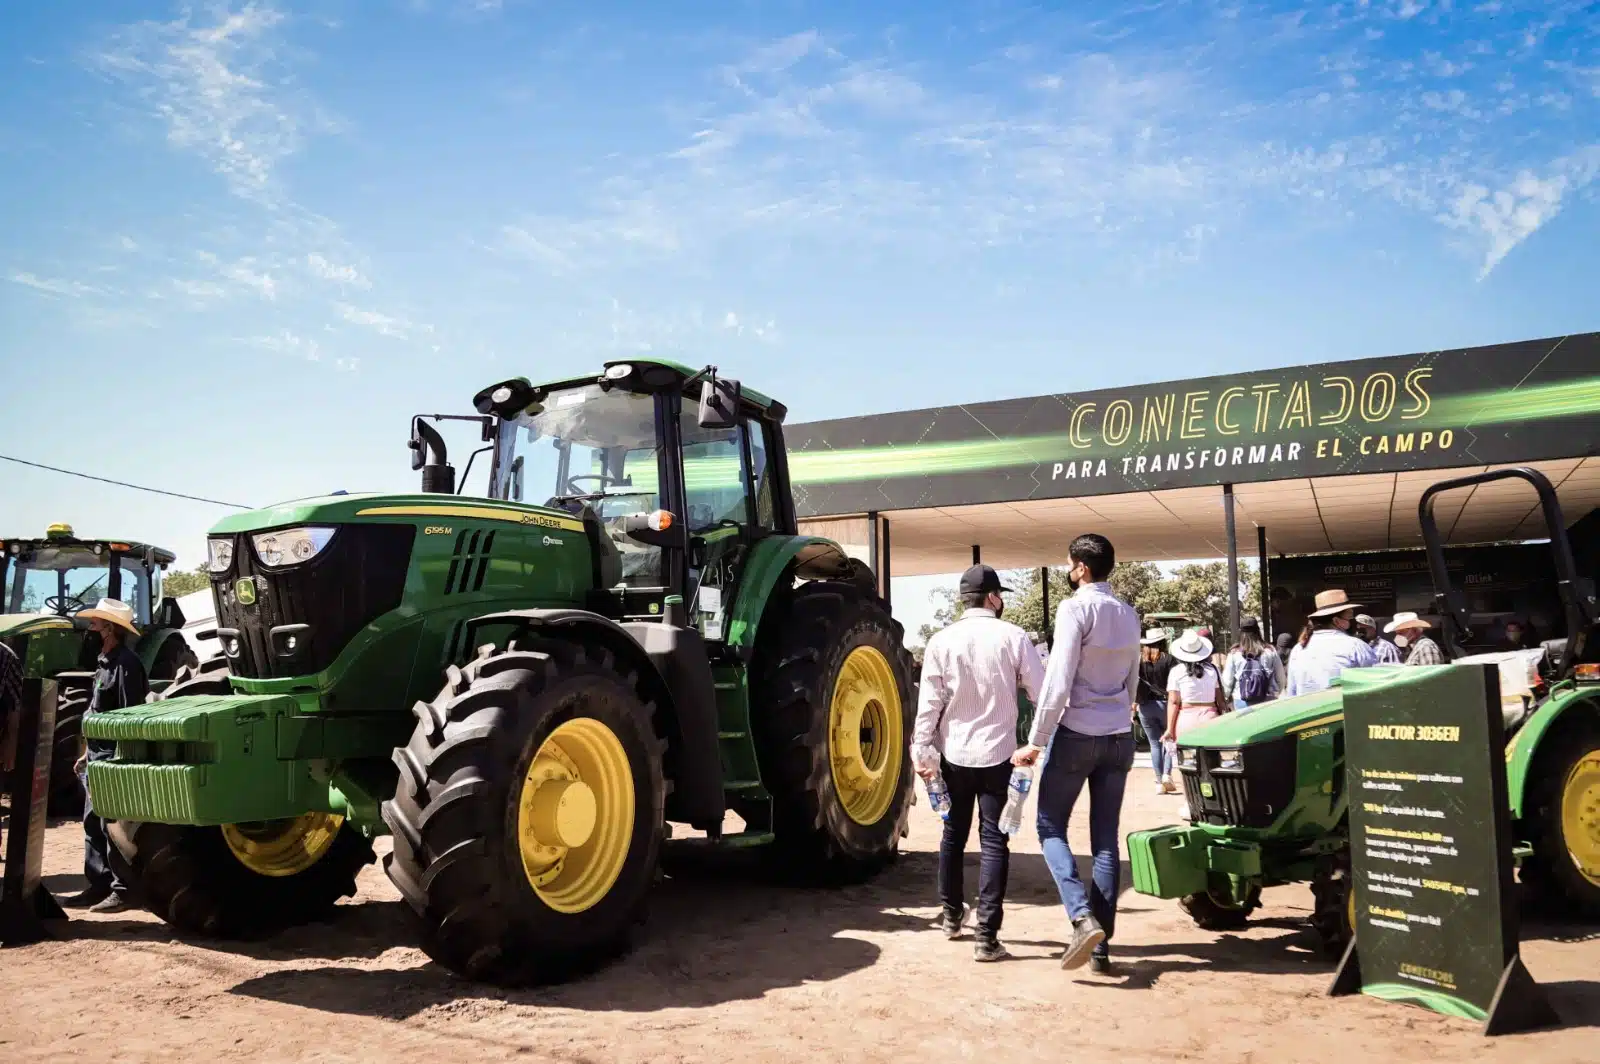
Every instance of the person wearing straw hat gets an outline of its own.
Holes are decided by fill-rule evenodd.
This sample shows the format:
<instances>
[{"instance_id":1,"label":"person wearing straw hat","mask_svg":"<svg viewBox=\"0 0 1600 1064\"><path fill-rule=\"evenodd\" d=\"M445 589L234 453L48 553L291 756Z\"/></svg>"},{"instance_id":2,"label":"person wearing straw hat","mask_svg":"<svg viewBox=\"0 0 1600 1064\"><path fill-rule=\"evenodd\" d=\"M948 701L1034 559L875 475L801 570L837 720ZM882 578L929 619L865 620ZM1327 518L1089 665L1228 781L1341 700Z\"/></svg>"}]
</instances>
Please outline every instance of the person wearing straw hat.
<instances>
[{"instance_id":1,"label":"person wearing straw hat","mask_svg":"<svg viewBox=\"0 0 1600 1064\"><path fill-rule=\"evenodd\" d=\"M1170 669L1166 685L1168 701L1168 723L1163 739L1174 741L1193 728L1216 718L1226 711L1221 678L1212 660L1213 646L1212 641L1195 629L1189 629L1173 643L1170 652L1177 663Z\"/></svg>"},{"instance_id":2,"label":"person wearing straw hat","mask_svg":"<svg viewBox=\"0 0 1600 1064\"><path fill-rule=\"evenodd\" d=\"M1356 612L1362 604L1350 602L1343 589L1328 589L1316 595L1314 611L1310 613L1289 664L1286 698L1328 689L1344 669L1373 666L1379 662L1374 648L1352 633L1356 627Z\"/></svg>"},{"instance_id":3,"label":"person wearing straw hat","mask_svg":"<svg viewBox=\"0 0 1600 1064\"><path fill-rule=\"evenodd\" d=\"M1436 642L1424 633L1433 626L1414 612L1398 612L1385 627L1385 632L1393 635L1396 646L1408 650L1405 665L1441 665L1447 663L1447 659Z\"/></svg>"},{"instance_id":4,"label":"person wearing straw hat","mask_svg":"<svg viewBox=\"0 0 1600 1064\"><path fill-rule=\"evenodd\" d=\"M97 713L112 712L145 703L149 683L144 667L128 645L128 639L139 635L132 608L124 602L103 597L95 606L78 612L77 618L87 620L89 629L100 637L101 645L94 684L85 720ZM94 913L118 913L129 908L126 887L109 863L105 822L95 811L86 793L83 820L85 839L85 877L89 884L85 891L61 903L68 908L85 908ZM74 768L81 776L88 761L109 759L115 754L115 742L87 739L85 749Z\"/></svg>"},{"instance_id":5,"label":"person wearing straw hat","mask_svg":"<svg viewBox=\"0 0 1600 1064\"><path fill-rule=\"evenodd\" d=\"M1167 682L1174 662L1168 648L1169 638L1165 628L1153 627L1146 630L1141 641L1141 658L1136 711L1150 746L1151 766L1159 794L1177 793L1178 789L1172 779L1173 766L1163 739L1167 730L1168 718Z\"/></svg>"}]
</instances>

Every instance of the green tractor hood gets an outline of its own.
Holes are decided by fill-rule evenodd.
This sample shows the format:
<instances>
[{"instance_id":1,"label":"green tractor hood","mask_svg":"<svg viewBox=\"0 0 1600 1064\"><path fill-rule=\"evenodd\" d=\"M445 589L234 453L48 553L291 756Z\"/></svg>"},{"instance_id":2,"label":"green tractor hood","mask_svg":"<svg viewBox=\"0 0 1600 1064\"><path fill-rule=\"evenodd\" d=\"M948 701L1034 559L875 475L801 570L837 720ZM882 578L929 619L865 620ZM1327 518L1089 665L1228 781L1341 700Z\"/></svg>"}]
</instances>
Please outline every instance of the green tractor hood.
<instances>
[{"instance_id":1,"label":"green tractor hood","mask_svg":"<svg viewBox=\"0 0 1600 1064\"><path fill-rule=\"evenodd\" d=\"M405 494L363 493L311 497L226 516L210 529L212 534L242 533L305 524L334 524L425 520L430 517L503 522L578 531L582 523L563 510L473 497L427 493Z\"/></svg>"},{"instance_id":2,"label":"green tractor hood","mask_svg":"<svg viewBox=\"0 0 1600 1064\"><path fill-rule=\"evenodd\" d=\"M1251 745L1336 724L1343 720L1342 695L1336 683L1333 688L1305 695L1273 701L1247 713L1232 712L1187 733L1179 741L1179 746L1211 749Z\"/></svg>"},{"instance_id":3,"label":"green tractor hood","mask_svg":"<svg viewBox=\"0 0 1600 1064\"><path fill-rule=\"evenodd\" d=\"M9 638L30 635L37 632L53 630L71 630L75 626L70 618L49 614L0 614L0 638Z\"/></svg>"}]
</instances>

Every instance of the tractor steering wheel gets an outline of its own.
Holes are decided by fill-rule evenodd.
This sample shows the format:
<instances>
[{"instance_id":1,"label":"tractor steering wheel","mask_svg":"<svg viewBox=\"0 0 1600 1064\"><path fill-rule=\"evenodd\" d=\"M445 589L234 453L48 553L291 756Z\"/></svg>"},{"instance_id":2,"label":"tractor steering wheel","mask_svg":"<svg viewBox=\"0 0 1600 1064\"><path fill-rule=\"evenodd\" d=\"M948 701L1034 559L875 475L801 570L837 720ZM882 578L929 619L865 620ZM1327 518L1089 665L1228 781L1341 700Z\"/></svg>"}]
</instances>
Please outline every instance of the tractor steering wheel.
<instances>
[{"instance_id":1,"label":"tractor steering wheel","mask_svg":"<svg viewBox=\"0 0 1600 1064\"><path fill-rule=\"evenodd\" d=\"M605 474L581 474L568 477L566 487L571 494L586 494L576 487L577 483L584 480L596 480L600 481L598 488L603 490L608 481L615 483L621 483L610 478Z\"/></svg>"},{"instance_id":2,"label":"tractor steering wheel","mask_svg":"<svg viewBox=\"0 0 1600 1064\"><path fill-rule=\"evenodd\" d=\"M88 608L88 603L76 596L69 595L48 596L43 603L45 610L64 616L69 612L66 607L66 603L71 603L74 608L70 612L75 612Z\"/></svg>"}]
</instances>

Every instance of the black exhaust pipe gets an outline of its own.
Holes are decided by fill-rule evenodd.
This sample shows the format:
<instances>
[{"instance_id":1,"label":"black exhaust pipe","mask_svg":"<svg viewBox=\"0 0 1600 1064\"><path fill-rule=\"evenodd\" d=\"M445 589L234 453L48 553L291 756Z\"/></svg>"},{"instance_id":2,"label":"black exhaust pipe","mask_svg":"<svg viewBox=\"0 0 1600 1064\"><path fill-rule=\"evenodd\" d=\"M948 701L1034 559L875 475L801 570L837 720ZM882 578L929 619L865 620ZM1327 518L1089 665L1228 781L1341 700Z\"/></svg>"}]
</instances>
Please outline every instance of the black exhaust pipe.
<instances>
[{"instance_id":1,"label":"black exhaust pipe","mask_svg":"<svg viewBox=\"0 0 1600 1064\"><path fill-rule=\"evenodd\" d=\"M413 452L412 469L421 471L421 490L426 493L455 494L455 468L448 463L446 444L437 429L423 421L422 415L413 417L412 435L408 445Z\"/></svg>"}]
</instances>

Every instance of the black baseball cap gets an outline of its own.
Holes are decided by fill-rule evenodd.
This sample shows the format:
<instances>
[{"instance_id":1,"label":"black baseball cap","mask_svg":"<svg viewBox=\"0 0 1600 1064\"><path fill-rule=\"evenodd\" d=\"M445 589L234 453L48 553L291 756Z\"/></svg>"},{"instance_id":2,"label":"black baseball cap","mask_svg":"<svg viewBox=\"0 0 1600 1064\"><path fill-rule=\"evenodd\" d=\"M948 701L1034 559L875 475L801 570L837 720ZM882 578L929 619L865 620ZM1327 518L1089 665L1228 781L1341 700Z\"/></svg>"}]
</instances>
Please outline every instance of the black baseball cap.
<instances>
[{"instance_id":1,"label":"black baseball cap","mask_svg":"<svg viewBox=\"0 0 1600 1064\"><path fill-rule=\"evenodd\" d=\"M987 594L997 592L1010 592L1011 589L1003 586L995 570L987 565L979 564L972 566L964 572L960 580L959 590L962 595L977 594Z\"/></svg>"},{"instance_id":2,"label":"black baseball cap","mask_svg":"<svg viewBox=\"0 0 1600 1064\"><path fill-rule=\"evenodd\" d=\"M1240 623L1241 630L1247 629L1260 630L1260 620L1256 617L1247 615L1241 618Z\"/></svg>"}]
</instances>

